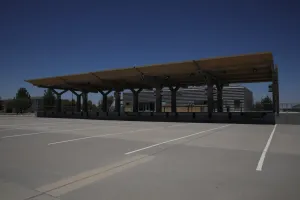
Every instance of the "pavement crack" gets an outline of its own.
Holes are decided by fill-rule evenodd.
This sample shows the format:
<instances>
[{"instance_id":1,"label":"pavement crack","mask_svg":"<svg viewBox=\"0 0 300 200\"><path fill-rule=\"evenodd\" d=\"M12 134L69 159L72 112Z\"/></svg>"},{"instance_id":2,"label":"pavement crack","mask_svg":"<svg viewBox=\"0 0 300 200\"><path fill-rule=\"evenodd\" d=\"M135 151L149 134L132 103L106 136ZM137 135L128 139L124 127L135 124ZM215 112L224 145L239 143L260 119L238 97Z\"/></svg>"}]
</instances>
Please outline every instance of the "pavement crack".
<instances>
[{"instance_id":1,"label":"pavement crack","mask_svg":"<svg viewBox=\"0 0 300 200\"><path fill-rule=\"evenodd\" d=\"M61 195L55 196L51 195L51 192L58 192L54 190L58 190L71 185L85 180L91 178L114 170L131 164L142 160L148 157L151 157L148 155L141 155L137 158L135 158L133 159L120 164L118 164L102 171L91 174L77 179L72 181L70 181L64 184L62 184L56 187L51 187L53 188L44 191L40 191L43 189L36 189L36 191L41 192L39 195L36 195L29 198L23 200L29 200L35 198L36 196L40 196L44 194L50 195L52 197L56 198ZM70 178L74 177L76 176L73 176Z\"/></svg>"}]
</instances>

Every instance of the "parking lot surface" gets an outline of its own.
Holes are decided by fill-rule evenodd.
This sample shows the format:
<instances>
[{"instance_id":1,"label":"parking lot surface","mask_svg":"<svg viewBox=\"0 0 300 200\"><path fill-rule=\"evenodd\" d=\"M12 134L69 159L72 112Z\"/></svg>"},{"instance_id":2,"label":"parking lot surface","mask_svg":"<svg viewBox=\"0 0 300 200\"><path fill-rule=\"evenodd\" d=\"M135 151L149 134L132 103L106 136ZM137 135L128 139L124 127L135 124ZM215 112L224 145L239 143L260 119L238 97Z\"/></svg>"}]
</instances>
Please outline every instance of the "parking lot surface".
<instances>
[{"instance_id":1,"label":"parking lot surface","mask_svg":"<svg viewBox=\"0 0 300 200\"><path fill-rule=\"evenodd\" d=\"M110 121L75 119L37 118L32 116L0 116L0 199L7 200L74 200L91 199L150 200L165 199L169 200L196 199L265 200L300 199L300 126L294 125L262 125L186 123L119 121Z\"/></svg>"}]
</instances>

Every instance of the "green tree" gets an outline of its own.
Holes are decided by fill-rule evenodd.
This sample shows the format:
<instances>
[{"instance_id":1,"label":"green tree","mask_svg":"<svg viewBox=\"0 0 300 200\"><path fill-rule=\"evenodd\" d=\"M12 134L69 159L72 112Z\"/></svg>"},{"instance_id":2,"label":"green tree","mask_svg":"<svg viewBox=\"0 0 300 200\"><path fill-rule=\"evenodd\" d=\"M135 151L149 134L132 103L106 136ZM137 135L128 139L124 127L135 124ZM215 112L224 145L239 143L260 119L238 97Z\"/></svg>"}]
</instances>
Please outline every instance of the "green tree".
<instances>
[{"instance_id":1,"label":"green tree","mask_svg":"<svg viewBox=\"0 0 300 200\"><path fill-rule=\"evenodd\" d=\"M91 100L88 100L87 105L88 103L88 110L91 110L92 108L92 106L93 104Z\"/></svg>"},{"instance_id":2,"label":"green tree","mask_svg":"<svg viewBox=\"0 0 300 200\"><path fill-rule=\"evenodd\" d=\"M66 99L62 99L62 104L64 112L65 111L74 111L76 104L76 102L73 98L72 100Z\"/></svg>"},{"instance_id":3,"label":"green tree","mask_svg":"<svg viewBox=\"0 0 300 200\"><path fill-rule=\"evenodd\" d=\"M269 111L273 110L273 104L271 98L269 96L265 96L267 97L264 97L261 99L261 103L263 110Z\"/></svg>"},{"instance_id":4,"label":"green tree","mask_svg":"<svg viewBox=\"0 0 300 200\"><path fill-rule=\"evenodd\" d=\"M95 111L99 108L94 104L92 104L94 103L90 100L88 100L87 104L88 102L88 110L91 110Z\"/></svg>"},{"instance_id":5,"label":"green tree","mask_svg":"<svg viewBox=\"0 0 300 200\"><path fill-rule=\"evenodd\" d=\"M54 93L51 89L46 89L48 90L44 90L44 94L43 98L44 108L45 110L49 110L53 109L55 105L56 97Z\"/></svg>"},{"instance_id":6,"label":"green tree","mask_svg":"<svg viewBox=\"0 0 300 200\"><path fill-rule=\"evenodd\" d=\"M61 101L63 106L71 107L72 105L72 101L71 101L67 99L62 99Z\"/></svg>"},{"instance_id":7,"label":"green tree","mask_svg":"<svg viewBox=\"0 0 300 200\"><path fill-rule=\"evenodd\" d=\"M3 102L1 96L0 99L0 110L3 110Z\"/></svg>"},{"instance_id":8,"label":"green tree","mask_svg":"<svg viewBox=\"0 0 300 200\"><path fill-rule=\"evenodd\" d=\"M95 104L92 104L92 106L91 110L95 111L99 109L98 108Z\"/></svg>"},{"instance_id":9,"label":"green tree","mask_svg":"<svg viewBox=\"0 0 300 200\"><path fill-rule=\"evenodd\" d=\"M262 105L260 101L258 101L254 103L256 104L253 105L253 110L258 111L264 110L263 109Z\"/></svg>"},{"instance_id":10,"label":"green tree","mask_svg":"<svg viewBox=\"0 0 300 200\"><path fill-rule=\"evenodd\" d=\"M76 101L74 99L70 100L66 99L63 99L62 102L63 105L66 106L71 106L69 107L74 106L76 105Z\"/></svg>"},{"instance_id":11,"label":"green tree","mask_svg":"<svg viewBox=\"0 0 300 200\"><path fill-rule=\"evenodd\" d=\"M31 97L26 88L20 88L17 92L16 96L14 100L14 108L15 108L17 112L23 112L28 109L30 108L31 104Z\"/></svg>"},{"instance_id":12,"label":"green tree","mask_svg":"<svg viewBox=\"0 0 300 200\"><path fill-rule=\"evenodd\" d=\"M99 100L97 106L98 109L101 109L102 107L102 100Z\"/></svg>"}]
</instances>

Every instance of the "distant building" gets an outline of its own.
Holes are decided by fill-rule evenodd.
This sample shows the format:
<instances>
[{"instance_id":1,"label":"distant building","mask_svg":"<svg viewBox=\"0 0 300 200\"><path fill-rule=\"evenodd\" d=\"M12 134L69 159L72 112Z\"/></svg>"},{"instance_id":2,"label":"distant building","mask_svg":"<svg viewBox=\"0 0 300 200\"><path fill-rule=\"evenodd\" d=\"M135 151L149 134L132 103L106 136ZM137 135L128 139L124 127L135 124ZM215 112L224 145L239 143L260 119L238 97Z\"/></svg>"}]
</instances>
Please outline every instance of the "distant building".
<instances>
[{"instance_id":1,"label":"distant building","mask_svg":"<svg viewBox=\"0 0 300 200\"><path fill-rule=\"evenodd\" d=\"M2 107L4 112L13 112L14 111L12 107L12 103L13 99L3 99L2 102Z\"/></svg>"},{"instance_id":2,"label":"distant building","mask_svg":"<svg viewBox=\"0 0 300 200\"><path fill-rule=\"evenodd\" d=\"M207 102L206 87L204 86L197 87L181 88L177 91L177 112L207 112ZM253 104L253 93L247 88L243 86L236 85L232 86L228 86L223 88L223 109L226 113L227 108L231 111L248 111L252 110ZM154 91L148 90L143 90L139 95L139 112L150 112L155 111L155 100ZM167 88L163 88L162 97L162 111L169 112L171 111L171 91ZM123 92L123 106L125 112L132 112L132 102L133 96L130 91ZM214 94L215 106L217 99L217 95L215 91ZM217 108L217 106L214 107Z\"/></svg>"}]
</instances>

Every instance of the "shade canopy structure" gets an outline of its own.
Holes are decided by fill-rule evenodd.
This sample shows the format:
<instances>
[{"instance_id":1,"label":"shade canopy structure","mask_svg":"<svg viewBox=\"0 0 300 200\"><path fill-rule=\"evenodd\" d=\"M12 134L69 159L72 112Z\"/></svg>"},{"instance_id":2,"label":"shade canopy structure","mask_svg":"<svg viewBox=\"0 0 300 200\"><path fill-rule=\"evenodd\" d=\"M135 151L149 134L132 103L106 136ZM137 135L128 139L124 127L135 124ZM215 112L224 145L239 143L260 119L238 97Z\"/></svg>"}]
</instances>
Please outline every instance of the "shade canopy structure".
<instances>
[{"instance_id":1,"label":"shade canopy structure","mask_svg":"<svg viewBox=\"0 0 300 200\"><path fill-rule=\"evenodd\" d=\"M227 57L219 57L215 58L194 60L179 62L143 66L137 66L126 68L100 71L78 74L53 77L25 80L37 87L48 88L94 92L108 90L120 90L136 88L152 89L158 86L176 86L183 87L190 86L205 85L208 79L224 84L237 83L271 82L274 69L273 55L269 52L260 53L240 55Z\"/></svg>"}]
</instances>

